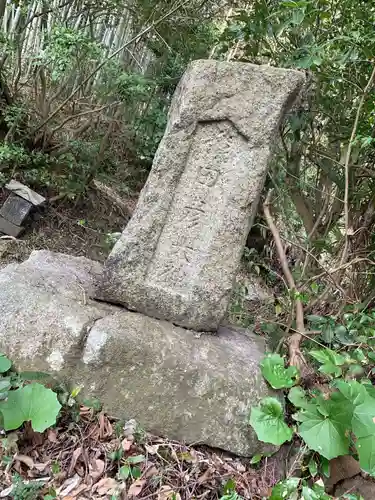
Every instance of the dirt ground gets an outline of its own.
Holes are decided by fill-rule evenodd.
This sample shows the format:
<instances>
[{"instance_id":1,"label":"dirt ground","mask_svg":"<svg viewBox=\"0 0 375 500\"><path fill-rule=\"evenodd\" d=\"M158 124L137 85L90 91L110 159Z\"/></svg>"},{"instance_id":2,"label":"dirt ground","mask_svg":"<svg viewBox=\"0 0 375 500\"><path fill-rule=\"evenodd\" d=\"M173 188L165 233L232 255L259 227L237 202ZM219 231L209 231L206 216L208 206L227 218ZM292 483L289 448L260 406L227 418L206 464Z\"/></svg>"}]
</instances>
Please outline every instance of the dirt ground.
<instances>
[{"instance_id":1,"label":"dirt ground","mask_svg":"<svg viewBox=\"0 0 375 500\"><path fill-rule=\"evenodd\" d=\"M129 219L129 215L99 194L94 190L90 190L86 199L73 200L65 199L47 204L45 208L34 214L25 228L25 232L17 240L5 238L0 239L0 268L12 262L20 262L26 259L33 250L45 249L77 256L84 256L91 259L103 262L106 258L111 248L111 244L108 240L108 234L122 231ZM5 190L0 190L0 206L4 202L7 195ZM136 203L136 198L129 198L129 205L134 207Z\"/></svg>"},{"instance_id":2,"label":"dirt ground","mask_svg":"<svg viewBox=\"0 0 375 500\"><path fill-rule=\"evenodd\" d=\"M260 499L268 497L272 487L286 472L282 469L291 451L291 445L284 446L277 456L269 458L257 466L251 466L249 459L241 459L222 452L201 447L193 447L147 434L139 428L134 421L124 422L115 421L102 413L96 413L90 408L82 406L74 414L65 412L56 426L41 434L35 433L28 424L23 429L9 434L0 449L0 497L33 500L41 499L90 500L128 499L181 500L217 500L225 494L227 484L232 492L237 491L243 499ZM126 466L131 467L131 475L123 475Z\"/></svg>"}]
</instances>

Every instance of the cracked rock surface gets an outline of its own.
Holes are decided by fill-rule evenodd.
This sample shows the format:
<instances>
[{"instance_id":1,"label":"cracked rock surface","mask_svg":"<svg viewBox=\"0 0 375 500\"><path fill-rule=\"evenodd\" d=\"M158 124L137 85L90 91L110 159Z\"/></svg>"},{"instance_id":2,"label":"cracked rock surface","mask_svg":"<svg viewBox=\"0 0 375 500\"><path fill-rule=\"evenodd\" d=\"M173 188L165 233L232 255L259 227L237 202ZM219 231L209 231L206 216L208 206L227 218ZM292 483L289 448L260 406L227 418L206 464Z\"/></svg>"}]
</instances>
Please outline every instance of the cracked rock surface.
<instances>
[{"instance_id":1,"label":"cracked rock surface","mask_svg":"<svg viewBox=\"0 0 375 500\"><path fill-rule=\"evenodd\" d=\"M147 431L181 441L205 444L246 456L269 451L270 447L258 441L247 423L250 408L270 393L261 376L258 364L265 351L264 340L248 331L230 327L221 327L216 335L200 334L145 315L89 299L95 281L102 270L101 264L82 258L44 251L34 251L28 260L20 264L11 264L0 271L0 352L6 353L20 370L34 370L51 372L74 386L82 384L86 396L99 398L108 414L123 419L135 418Z\"/></svg>"},{"instance_id":2,"label":"cracked rock surface","mask_svg":"<svg viewBox=\"0 0 375 500\"><path fill-rule=\"evenodd\" d=\"M11 264L0 271L0 348L17 364L30 370L64 372L75 363L74 358L79 357L83 340L87 335L88 329L96 320L116 311L116 307L93 301L86 297L93 286L94 279L101 271L101 264L82 257L75 257L47 251L34 251L26 261L20 264Z\"/></svg>"}]
</instances>

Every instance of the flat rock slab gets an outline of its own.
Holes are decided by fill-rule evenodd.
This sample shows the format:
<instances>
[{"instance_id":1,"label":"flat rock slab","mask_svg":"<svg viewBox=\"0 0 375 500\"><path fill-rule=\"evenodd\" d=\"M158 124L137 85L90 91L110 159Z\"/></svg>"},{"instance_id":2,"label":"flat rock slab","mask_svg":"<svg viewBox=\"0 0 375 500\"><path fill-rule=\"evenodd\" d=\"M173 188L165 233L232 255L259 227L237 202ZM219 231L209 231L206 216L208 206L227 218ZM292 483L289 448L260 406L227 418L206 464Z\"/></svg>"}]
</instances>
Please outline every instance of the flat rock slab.
<instances>
[{"instance_id":1,"label":"flat rock slab","mask_svg":"<svg viewBox=\"0 0 375 500\"><path fill-rule=\"evenodd\" d=\"M45 203L46 199L31 189L27 186L15 180L11 180L10 182L5 185L5 188L22 198L30 202L34 206L39 206Z\"/></svg>"},{"instance_id":2,"label":"flat rock slab","mask_svg":"<svg viewBox=\"0 0 375 500\"><path fill-rule=\"evenodd\" d=\"M101 264L84 259L38 250L23 264L12 264L0 271L0 350L12 358L19 369L49 371L66 379L73 386L83 384L86 395L99 398L107 412L119 418L136 418L145 429L161 435L190 443L202 443L247 456L271 449L257 440L247 421L251 405L255 405L270 393L261 376L258 363L265 350L263 339L243 330L221 328L217 335L199 335L166 322L88 299L95 281L102 271Z\"/></svg>"},{"instance_id":3,"label":"flat rock slab","mask_svg":"<svg viewBox=\"0 0 375 500\"><path fill-rule=\"evenodd\" d=\"M137 420L147 429L155 434L190 443L200 443L228 450L247 457L261 448L252 430L247 423L251 405L256 405L268 392L258 367L258 363L264 355L265 345L262 338L230 328L221 328L217 335L204 334L198 337L194 332L184 330L169 323L132 312L120 312L97 321L90 331L83 354L82 362L78 370L79 378L89 395L98 397L111 414L128 416Z\"/></svg>"},{"instance_id":4,"label":"flat rock slab","mask_svg":"<svg viewBox=\"0 0 375 500\"><path fill-rule=\"evenodd\" d=\"M4 203L0 210L0 216L17 226L21 226L28 216L33 206L31 203L16 195L10 195Z\"/></svg>"},{"instance_id":5,"label":"flat rock slab","mask_svg":"<svg viewBox=\"0 0 375 500\"><path fill-rule=\"evenodd\" d=\"M16 225L11 222L0 215L0 235L3 234L16 238L21 235L24 230L24 227Z\"/></svg>"},{"instance_id":6,"label":"flat rock slab","mask_svg":"<svg viewBox=\"0 0 375 500\"><path fill-rule=\"evenodd\" d=\"M251 224L256 211L280 121L296 97L304 81L304 76L300 72L244 63L231 63L200 59L189 66L176 91L170 111L167 129L156 154L152 169L133 216L106 262L104 275L98 284L97 298L124 305L130 309L198 331L215 331L226 313L235 276Z\"/></svg>"}]
</instances>

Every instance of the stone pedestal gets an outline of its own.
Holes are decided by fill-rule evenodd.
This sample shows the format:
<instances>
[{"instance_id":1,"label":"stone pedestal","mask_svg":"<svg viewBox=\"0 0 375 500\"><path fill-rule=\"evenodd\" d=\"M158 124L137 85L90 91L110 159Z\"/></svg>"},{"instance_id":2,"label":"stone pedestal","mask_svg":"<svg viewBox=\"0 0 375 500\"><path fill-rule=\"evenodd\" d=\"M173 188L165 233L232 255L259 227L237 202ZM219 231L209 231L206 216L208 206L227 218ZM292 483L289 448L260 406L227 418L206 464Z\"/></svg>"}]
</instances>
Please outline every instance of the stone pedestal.
<instances>
[{"instance_id":1,"label":"stone pedestal","mask_svg":"<svg viewBox=\"0 0 375 500\"><path fill-rule=\"evenodd\" d=\"M124 420L134 418L147 430L162 436L191 443L201 443L247 456L272 450L270 446L259 442L248 423L250 407L271 394L261 375L258 362L264 355L265 341L248 331L232 328L221 328L217 335L204 334L200 335L167 322L88 299L94 283L102 273L101 264L82 258L44 251L32 252L30 259L20 264L11 264L0 271L0 350L13 360L19 370L48 372L68 383L69 387L83 386L85 396L98 398L108 413Z\"/></svg>"}]
</instances>

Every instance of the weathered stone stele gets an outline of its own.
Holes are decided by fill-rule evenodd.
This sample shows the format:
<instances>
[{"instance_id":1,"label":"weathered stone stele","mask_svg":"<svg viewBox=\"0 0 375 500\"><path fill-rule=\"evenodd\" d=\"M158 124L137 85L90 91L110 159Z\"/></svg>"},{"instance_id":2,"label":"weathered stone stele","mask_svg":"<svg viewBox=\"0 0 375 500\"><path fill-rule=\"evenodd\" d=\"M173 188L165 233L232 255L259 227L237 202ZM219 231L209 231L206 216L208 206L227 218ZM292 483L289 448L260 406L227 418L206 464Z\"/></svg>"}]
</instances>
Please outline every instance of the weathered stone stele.
<instances>
[{"instance_id":1,"label":"weathered stone stele","mask_svg":"<svg viewBox=\"0 0 375 500\"><path fill-rule=\"evenodd\" d=\"M106 262L105 271L97 286L96 297L184 327L200 331L216 330L226 312L235 275L263 185L278 125L285 112L295 99L305 78L299 72L243 63L230 63L199 59L189 66L177 89L171 106L167 128L159 147L147 182L142 192L134 214Z\"/></svg>"}]
</instances>

